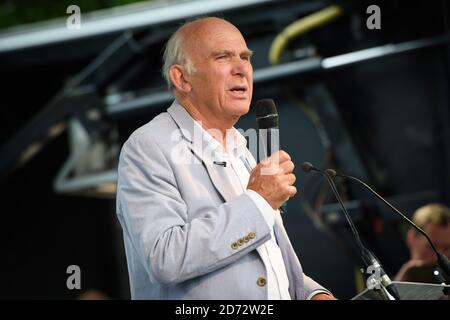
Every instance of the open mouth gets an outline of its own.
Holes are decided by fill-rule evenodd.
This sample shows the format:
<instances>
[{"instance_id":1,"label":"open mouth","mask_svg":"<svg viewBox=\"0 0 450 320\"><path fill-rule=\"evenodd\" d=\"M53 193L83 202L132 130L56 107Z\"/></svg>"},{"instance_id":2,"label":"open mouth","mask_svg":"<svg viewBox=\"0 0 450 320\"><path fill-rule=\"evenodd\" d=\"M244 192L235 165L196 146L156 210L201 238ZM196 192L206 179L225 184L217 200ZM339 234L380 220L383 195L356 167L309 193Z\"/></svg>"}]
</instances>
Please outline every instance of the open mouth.
<instances>
[{"instance_id":1,"label":"open mouth","mask_svg":"<svg viewBox=\"0 0 450 320\"><path fill-rule=\"evenodd\" d=\"M247 89L246 87L242 86L237 86L230 89L230 91L234 93L241 94L242 94L246 93Z\"/></svg>"}]
</instances>

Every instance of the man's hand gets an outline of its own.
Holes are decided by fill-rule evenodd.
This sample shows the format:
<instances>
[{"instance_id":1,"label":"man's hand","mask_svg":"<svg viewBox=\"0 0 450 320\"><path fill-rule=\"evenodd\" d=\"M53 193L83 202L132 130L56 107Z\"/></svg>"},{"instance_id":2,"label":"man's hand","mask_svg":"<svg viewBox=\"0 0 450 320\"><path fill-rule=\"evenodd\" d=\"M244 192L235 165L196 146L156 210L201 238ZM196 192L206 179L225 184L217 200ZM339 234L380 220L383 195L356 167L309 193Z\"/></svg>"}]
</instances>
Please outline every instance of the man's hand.
<instances>
[{"instance_id":1,"label":"man's hand","mask_svg":"<svg viewBox=\"0 0 450 320\"><path fill-rule=\"evenodd\" d=\"M319 293L315 295L310 299L313 300L338 300L335 297L329 294L323 293Z\"/></svg>"},{"instance_id":2,"label":"man's hand","mask_svg":"<svg viewBox=\"0 0 450 320\"><path fill-rule=\"evenodd\" d=\"M295 175L293 173L294 165L289 155L285 152L280 150L272 155L272 156L262 161L252 170L247 188L259 193L274 209L278 209L283 203L296 194L297 190L293 185L296 179Z\"/></svg>"}]
</instances>

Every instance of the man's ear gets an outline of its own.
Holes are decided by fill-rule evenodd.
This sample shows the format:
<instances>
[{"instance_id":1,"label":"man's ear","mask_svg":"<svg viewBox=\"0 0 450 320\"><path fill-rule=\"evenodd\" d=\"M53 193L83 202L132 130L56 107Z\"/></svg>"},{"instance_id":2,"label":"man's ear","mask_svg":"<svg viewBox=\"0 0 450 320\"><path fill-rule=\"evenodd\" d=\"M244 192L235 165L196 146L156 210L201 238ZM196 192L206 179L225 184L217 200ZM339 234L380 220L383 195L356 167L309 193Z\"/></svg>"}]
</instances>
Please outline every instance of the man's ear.
<instances>
[{"instance_id":1,"label":"man's ear","mask_svg":"<svg viewBox=\"0 0 450 320\"><path fill-rule=\"evenodd\" d=\"M185 70L183 66L181 65L175 64L170 67L169 74L172 83L176 88L178 90L182 92L187 93L191 91L191 86L190 84L185 77Z\"/></svg>"},{"instance_id":2,"label":"man's ear","mask_svg":"<svg viewBox=\"0 0 450 320\"><path fill-rule=\"evenodd\" d=\"M414 248L416 240L416 235L414 230L410 229L411 230L408 230L406 239L406 243L409 249Z\"/></svg>"}]
</instances>

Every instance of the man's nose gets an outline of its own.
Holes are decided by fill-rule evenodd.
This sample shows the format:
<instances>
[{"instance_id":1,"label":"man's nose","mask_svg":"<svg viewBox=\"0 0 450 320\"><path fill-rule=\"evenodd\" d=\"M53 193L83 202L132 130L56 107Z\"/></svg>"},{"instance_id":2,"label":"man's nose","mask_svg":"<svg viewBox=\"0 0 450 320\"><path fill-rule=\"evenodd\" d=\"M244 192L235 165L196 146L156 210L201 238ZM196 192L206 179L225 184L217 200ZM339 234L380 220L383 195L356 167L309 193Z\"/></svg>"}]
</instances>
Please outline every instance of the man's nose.
<instances>
[{"instance_id":1,"label":"man's nose","mask_svg":"<svg viewBox=\"0 0 450 320\"><path fill-rule=\"evenodd\" d=\"M233 75L244 77L250 72L251 72L251 67L248 62L245 61L240 58L239 58L234 61L232 71Z\"/></svg>"}]
</instances>

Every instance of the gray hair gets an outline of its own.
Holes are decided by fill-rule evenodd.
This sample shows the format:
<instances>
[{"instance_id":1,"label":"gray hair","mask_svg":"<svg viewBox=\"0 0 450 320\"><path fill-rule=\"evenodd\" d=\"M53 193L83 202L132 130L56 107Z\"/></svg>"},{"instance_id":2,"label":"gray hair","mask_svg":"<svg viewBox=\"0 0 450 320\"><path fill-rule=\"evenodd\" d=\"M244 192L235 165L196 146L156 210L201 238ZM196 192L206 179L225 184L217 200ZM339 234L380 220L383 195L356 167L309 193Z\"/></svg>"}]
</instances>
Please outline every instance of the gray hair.
<instances>
[{"instance_id":1,"label":"gray hair","mask_svg":"<svg viewBox=\"0 0 450 320\"><path fill-rule=\"evenodd\" d=\"M182 29L188 24L193 21L189 21L179 28L169 39L165 47L163 58L163 64L162 73L164 78L167 83L170 90L173 90L175 87L171 81L169 73L172 65L178 64L182 65L185 69L188 74L191 74L196 71L191 59L185 51L183 47L183 37L181 34Z\"/></svg>"}]
</instances>

